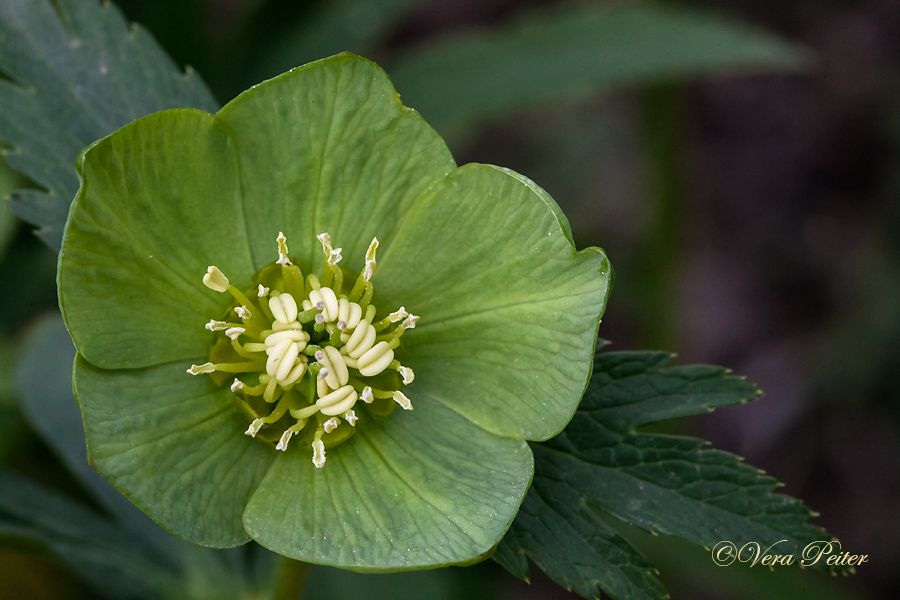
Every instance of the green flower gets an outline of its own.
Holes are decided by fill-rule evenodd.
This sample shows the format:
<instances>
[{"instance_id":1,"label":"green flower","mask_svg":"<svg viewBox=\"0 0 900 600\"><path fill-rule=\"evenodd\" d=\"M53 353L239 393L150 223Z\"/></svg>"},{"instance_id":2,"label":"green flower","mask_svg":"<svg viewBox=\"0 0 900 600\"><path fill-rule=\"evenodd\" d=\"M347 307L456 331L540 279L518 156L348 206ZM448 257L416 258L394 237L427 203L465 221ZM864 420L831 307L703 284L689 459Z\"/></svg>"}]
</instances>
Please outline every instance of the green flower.
<instances>
[{"instance_id":1,"label":"green flower","mask_svg":"<svg viewBox=\"0 0 900 600\"><path fill-rule=\"evenodd\" d=\"M365 570L414 569L476 560L498 543L515 515L532 478L534 460L525 440L544 440L558 433L573 415L589 377L598 327L612 279L605 254L595 248L576 253L567 221L553 200L530 180L503 168L474 164L457 168L443 141L415 112L403 107L383 70L358 56L342 55L304 66L252 88L213 115L194 110L170 110L141 119L86 149L78 165L82 183L71 210L59 262L60 305L78 351L73 380L85 427L89 457L97 470L168 531L198 544L227 548L254 539L267 548L299 560Z\"/></svg>"}]
</instances>

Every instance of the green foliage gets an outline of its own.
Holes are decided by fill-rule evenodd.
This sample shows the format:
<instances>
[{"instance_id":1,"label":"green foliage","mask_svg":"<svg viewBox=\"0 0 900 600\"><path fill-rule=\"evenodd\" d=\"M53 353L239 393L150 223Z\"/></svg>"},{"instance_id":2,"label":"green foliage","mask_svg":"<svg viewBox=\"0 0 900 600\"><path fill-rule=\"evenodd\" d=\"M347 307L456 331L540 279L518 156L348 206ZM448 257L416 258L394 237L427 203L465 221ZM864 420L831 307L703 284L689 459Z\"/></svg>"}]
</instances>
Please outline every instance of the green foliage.
<instances>
[{"instance_id":1,"label":"green foliage","mask_svg":"<svg viewBox=\"0 0 900 600\"><path fill-rule=\"evenodd\" d=\"M181 73L143 28L127 25L114 5L93 0L60 0L53 6L48 0L0 0L0 71L11 80L0 80L0 136L13 147L5 156L8 163L47 191L23 190L13 193L12 207L20 217L39 226L38 235L55 250L59 248L69 205L78 187L74 161L81 148L146 114L173 107L193 107L214 111L218 105L194 72Z\"/></svg>"},{"instance_id":2,"label":"green foliage","mask_svg":"<svg viewBox=\"0 0 900 600\"><path fill-rule=\"evenodd\" d=\"M731 454L704 448L705 441L694 438L638 432L635 428L657 421L712 411L716 408L749 402L761 393L752 383L728 374L724 368L701 365L678 367L668 366L671 354L659 352L610 352L597 356L594 375L578 412L562 434L543 444L532 444L536 462L535 480L523 507L494 557L519 578L528 576L527 557L562 585L588 598L598 598L598 586L616 599L663 598L666 592L650 575L650 565L604 521L611 516L654 533L678 536L710 549L725 539L740 548L747 542L757 542L764 548L783 539L776 553L800 556L807 543L832 538L806 520L814 514L799 501L773 492L778 482Z\"/></svg>"},{"instance_id":3,"label":"green foliage","mask_svg":"<svg viewBox=\"0 0 900 600\"><path fill-rule=\"evenodd\" d=\"M423 47L416 47L403 57L389 62L389 71L406 104L417 109L442 135L455 137L482 121L550 102L582 100L614 87L724 72L795 69L805 64L807 55L801 49L753 28L711 15L674 8L630 5L612 8L591 9L575 7L524 16L501 31L474 31L455 35Z\"/></svg>"}]
</instances>

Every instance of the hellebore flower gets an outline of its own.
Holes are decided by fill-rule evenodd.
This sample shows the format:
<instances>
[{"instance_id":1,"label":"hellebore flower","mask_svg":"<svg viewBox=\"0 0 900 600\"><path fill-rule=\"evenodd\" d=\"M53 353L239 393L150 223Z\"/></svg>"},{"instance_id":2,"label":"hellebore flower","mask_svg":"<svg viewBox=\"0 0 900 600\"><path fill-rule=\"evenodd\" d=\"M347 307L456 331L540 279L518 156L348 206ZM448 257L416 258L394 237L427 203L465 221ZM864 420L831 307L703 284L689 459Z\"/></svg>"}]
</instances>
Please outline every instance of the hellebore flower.
<instances>
[{"instance_id":1,"label":"hellebore flower","mask_svg":"<svg viewBox=\"0 0 900 600\"><path fill-rule=\"evenodd\" d=\"M503 168L473 164L457 168L443 141L415 112L402 106L385 73L370 61L344 54L293 70L241 94L214 116L198 110L169 110L140 119L86 149L77 164L82 183L70 213L59 262L60 305L78 351L73 380L84 423L89 457L98 471L169 532L199 544L224 548L252 540L294 559L364 570L413 569L472 561L490 551L505 533L530 484L534 463L526 440L544 440L558 433L572 417L590 374L597 329L612 279L608 260L598 248L576 252L567 221L554 201L532 181Z\"/></svg>"}]
</instances>

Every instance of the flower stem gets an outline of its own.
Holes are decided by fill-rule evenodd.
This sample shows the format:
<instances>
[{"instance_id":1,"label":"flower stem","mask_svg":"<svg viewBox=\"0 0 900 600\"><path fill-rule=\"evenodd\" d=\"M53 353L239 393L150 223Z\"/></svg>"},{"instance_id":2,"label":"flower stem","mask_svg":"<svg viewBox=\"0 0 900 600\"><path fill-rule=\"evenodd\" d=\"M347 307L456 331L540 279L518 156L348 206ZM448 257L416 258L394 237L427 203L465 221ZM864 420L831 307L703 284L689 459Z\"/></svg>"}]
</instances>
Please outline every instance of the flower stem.
<instances>
[{"instance_id":1,"label":"flower stem","mask_svg":"<svg viewBox=\"0 0 900 600\"><path fill-rule=\"evenodd\" d=\"M273 600L300 600L304 597L305 586L308 570L308 563L287 558L282 556L278 566L278 571Z\"/></svg>"}]
</instances>

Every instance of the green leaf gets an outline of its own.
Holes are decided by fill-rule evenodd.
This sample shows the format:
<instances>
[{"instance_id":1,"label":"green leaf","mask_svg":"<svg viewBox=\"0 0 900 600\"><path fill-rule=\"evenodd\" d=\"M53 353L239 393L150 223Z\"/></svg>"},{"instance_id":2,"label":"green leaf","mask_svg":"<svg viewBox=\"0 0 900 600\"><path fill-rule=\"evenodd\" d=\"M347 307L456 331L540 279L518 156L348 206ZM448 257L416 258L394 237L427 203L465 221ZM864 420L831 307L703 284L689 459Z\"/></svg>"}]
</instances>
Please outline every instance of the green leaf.
<instances>
[{"instance_id":1,"label":"green leaf","mask_svg":"<svg viewBox=\"0 0 900 600\"><path fill-rule=\"evenodd\" d=\"M24 219L39 226L38 235L49 245L58 250L70 202L79 187L73 163L83 147L140 117L166 108L185 107L215 110L218 105L200 79L190 70L182 74L143 28L128 25L112 3L93 0L60 0L53 5L48 0L0 0L0 71L11 80L0 80L0 136L14 147L5 157L11 166L47 190L20 190L13 195L12 208Z\"/></svg>"},{"instance_id":2,"label":"green leaf","mask_svg":"<svg viewBox=\"0 0 900 600\"><path fill-rule=\"evenodd\" d=\"M781 540L776 553L800 556L807 543L832 538L806 520L814 514L799 501L773 492L778 482L731 454L706 448L703 439L636 432L634 428L651 422L710 411L715 408L749 402L761 393L754 385L718 367L699 365L679 367L667 366L672 355L660 352L615 352L598 354L591 383L573 420L560 435L543 444L532 444L536 462L535 480L524 509L498 550L497 558L519 577L528 572L523 558L530 557L554 579L588 597L598 598L595 585L617 598L662 598L657 582L646 578L647 563L632 549L618 553L624 541L607 530L607 539L597 544L593 539L602 528L580 526L590 514L592 523L598 523L600 514L607 514L647 530L681 537L711 549L725 539L740 548L748 542L758 542L764 549ZM594 551L581 557L586 564L573 569L558 557L574 555L592 544Z\"/></svg>"},{"instance_id":3,"label":"green leaf","mask_svg":"<svg viewBox=\"0 0 900 600\"><path fill-rule=\"evenodd\" d=\"M0 155L0 258L2 258L11 240L17 229L18 220L12 211L9 205L9 197L11 192L18 187L24 184L24 178L10 168L3 157Z\"/></svg>"},{"instance_id":4,"label":"green leaf","mask_svg":"<svg viewBox=\"0 0 900 600\"><path fill-rule=\"evenodd\" d=\"M94 466L114 485L157 522L165 522L171 533L209 547L225 548L243 544L249 539L241 524L241 512L274 458L270 448L241 433L247 425L239 415L229 390L216 388L208 378L196 378L186 375L183 363L174 363L146 369L108 371L94 367L80 356L75 361L74 386L84 420L88 452Z\"/></svg>"},{"instance_id":5,"label":"green leaf","mask_svg":"<svg viewBox=\"0 0 900 600\"><path fill-rule=\"evenodd\" d=\"M74 201L76 208L66 230L66 240L78 240L87 251L76 256L62 256L59 268L60 302L72 337L86 341L78 350L90 362L103 368L135 368L206 355L209 341L201 335L185 336L184 330L202 332L202 325L212 317L221 318L221 297L199 284L209 265L216 265L228 273L247 273L246 279L235 283L246 287L253 269L247 244L237 164L226 129L215 117L200 111L185 109L151 115L94 144L78 167L85 181ZM129 210L123 210L120 204L123 196L129 194Z\"/></svg>"},{"instance_id":6,"label":"green leaf","mask_svg":"<svg viewBox=\"0 0 900 600\"><path fill-rule=\"evenodd\" d=\"M424 47L417 47L389 66L389 71L406 104L418 110L444 136L457 135L485 120L500 117L548 102L585 99L613 87L720 72L793 69L803 65L807 55L801 49L750 27L714 16L678 8L629 5L609 8L570 8L526 16L498 31L475 31L459 34Z\"/></svg>"},{"instance_id":7,"label":"green leaf","mask_svg":"<svg viewBox=\"0 0 900 600\"><path fill-rule=\"evenodd\" d=\"M284 34L266 44L260 64L254 71L256 81L272 77L294 67L328 56L346 51L367 56L388 32L389 27L421 0L330 0L326 2L319 2L315 10L301 19Z\"/></svg>"},{"instance_id":8,"label":"green leaf","mask_svg":"<svg viewBox=\"0 0 900 600\"><path fill-rule=\"evenodd\" d=\"M92 511L72 500L61 496L7 470L0 468L0 538L35 542L46 548L106 595L113 597L148 598L173 597L180 587L178 573L163 565L139 544Z\"/></svg>"},{"instance_id":9,"label":"green leaf","mask_svg":"<svg viewBox=\"0 0 900 600\"><path fill-rule=\"evenodd\" d=\"M403 570L461 563L488 552L506 530L529 484L534 469L526 442L497 436L477 428L457 414L437 403L419 402L414 411L375 421L361 413L355 436L328 452L328 464L321 470L314 468L307 449L295 446L279 456L248 505L243 521L252 537L266 547L297 560L367 570ZM461 509L475 504L479 511Z\"/></svg>"},{"instance_id":10,"label":"green leaf","mask_svg":"<svg viewBox=\"0 0 900 600\"><path fill-rule=\"evenodd\" d=\"M504 436L543 440L557 434L568 422L577 405L590 372L599 321L589 317L601 313L609 292L612 272L605 254L595 247L576 253L556 203L533 183L505 169L475 164L462 166L429 190L408 212L392 245L383 253L379 268L379 293L391 306L403 304L424 317L415 336L409 336L404 355L418 376L417 392L449 406L484 428ZM512 347L516 350L514 360L508 354ZM421 255L422 248L429 248L427 257ZM483 290L493 291L486 299Z\"/></svg>"}]
</instances>

